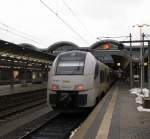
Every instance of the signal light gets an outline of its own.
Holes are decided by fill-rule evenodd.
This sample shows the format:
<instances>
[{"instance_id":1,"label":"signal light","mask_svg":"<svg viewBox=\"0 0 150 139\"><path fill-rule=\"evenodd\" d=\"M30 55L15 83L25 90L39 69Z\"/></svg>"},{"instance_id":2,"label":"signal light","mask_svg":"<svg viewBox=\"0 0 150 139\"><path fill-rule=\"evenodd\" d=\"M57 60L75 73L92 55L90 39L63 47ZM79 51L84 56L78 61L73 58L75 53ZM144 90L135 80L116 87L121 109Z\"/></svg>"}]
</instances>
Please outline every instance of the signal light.
<instances>
[{"instance_id":1,"label":"signal light","mask_svg":"<svg viewBox=\"0 0 150 139\"><path fill-rule=\"evenodd\" d=\"M53 91L55 91L59 89L59 86L56 84L52 84L51 89Z\"/></svg>"},{"instance_id":2,"label":"signal light","mask_svg":"<svg viewBox=\"0 0 150 139\"><path fill-rule=\"evenodd\" d=\"M82 91L84 91L85 90L84 85L80 84L75 86L75 90Z\"/></svg>"},{"instance_id":3,"label":"signal light","mask_svg":"<svg viewBox=\"0 0 150 139\"><path fill-rule=\"evenodd\" d=\"M106 49L110 49L111 47L112 46L108 43L107 43L103 45L103 48Z\"/></svg>"}]
</instances>

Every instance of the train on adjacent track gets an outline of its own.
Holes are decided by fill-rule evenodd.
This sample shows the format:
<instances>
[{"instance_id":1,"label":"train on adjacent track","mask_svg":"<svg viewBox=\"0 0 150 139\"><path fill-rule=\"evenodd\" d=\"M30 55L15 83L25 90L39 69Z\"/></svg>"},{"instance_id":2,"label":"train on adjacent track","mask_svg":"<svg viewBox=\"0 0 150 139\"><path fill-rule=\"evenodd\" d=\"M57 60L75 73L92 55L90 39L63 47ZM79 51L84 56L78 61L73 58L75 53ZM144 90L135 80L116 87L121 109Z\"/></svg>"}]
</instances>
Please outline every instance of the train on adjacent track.
<instances>
[{"instance_id":1,"label":"train on adjacent track","mask_svg":"<svg viewBox=\"0 0 150 139\"><path fill-rule=\"evenodd\" d=\"M115 78L115 74L114 74L113 70L106 65L97 60L90 52L80 51L75 50L73 51L65 52L58 55L54 61L50 72L48 78L47 102L54 110L57 109L63 110L70 109L70 110L83 108L90 108L96 105L99 99L106 93L110 86L113 82Z\"/></svg>"}]
</instances>

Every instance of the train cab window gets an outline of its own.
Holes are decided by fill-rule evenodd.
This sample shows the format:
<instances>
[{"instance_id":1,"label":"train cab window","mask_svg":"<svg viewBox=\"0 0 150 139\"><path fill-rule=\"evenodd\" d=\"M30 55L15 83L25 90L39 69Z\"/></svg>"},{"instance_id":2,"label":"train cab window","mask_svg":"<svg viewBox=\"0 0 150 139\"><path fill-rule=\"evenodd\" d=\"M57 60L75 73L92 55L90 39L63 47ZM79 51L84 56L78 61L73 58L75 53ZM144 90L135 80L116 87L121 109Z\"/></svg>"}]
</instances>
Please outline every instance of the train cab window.
<instances>
[{"instance_id":1,"label":"train cab window","mask_svg":"<svg viewBox=\"0 0 150 139\"><path fill-rule=\"evenodd\" d=\"M99 66L100 65L96 64L95 69L94 79L96 79L98 75L99 70Z\"/></svg>"},{"instance_id":2,"label":"train cab window","mask_svg":"<svg viewBox=\"0 0 150 139\"><path fill-rule=\"evenodd\" d=\"M80 61L67 61L63 62L59 62L58 64L56 73L60 75L79 75L83 74L84 67L84 63Z\"/></svg>"},{"instance_id":3,"label":"train cab window","mask_svg":"<svg viewBox=\"0 0 150 139\"><path fill-rule=\"evenodd\" d=\"M56 71L56 75L83 75L84 71L85 55L86 57L85 53L73 52L69 52L71 53L64 54L59 57L57 63Z\"/></svg>"}]
</instances>

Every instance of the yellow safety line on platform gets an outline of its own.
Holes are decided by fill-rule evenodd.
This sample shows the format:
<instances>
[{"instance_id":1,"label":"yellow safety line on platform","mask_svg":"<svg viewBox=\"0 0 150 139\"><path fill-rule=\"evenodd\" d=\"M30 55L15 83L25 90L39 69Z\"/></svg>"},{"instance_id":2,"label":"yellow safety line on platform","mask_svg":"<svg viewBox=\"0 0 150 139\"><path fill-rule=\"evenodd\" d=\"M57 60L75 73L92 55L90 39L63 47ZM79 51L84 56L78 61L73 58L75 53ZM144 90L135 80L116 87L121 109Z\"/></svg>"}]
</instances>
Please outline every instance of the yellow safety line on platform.
<instances>
[{"instance_id":1,"label":"yellow safety line on platform","mask_svg":"<svg viewBox=\"0 0 150 139\"><path fill-rule=\"evenodd\" d=\"M114 110L117 97L118 86L114 91L113 95L110 102L109 103L108 109L107 110L103 118L101 126L99 128L97 135L95 139L107 139L108 138L109 130L111 123L113 112Z\"/></svg>"},{"instance_id":2,"label":"yellow safety line on platform","mask_svg":"<svg viewBox=\"0 0 150 139\"><path fill-rule=\"evenodd\" d=\"M101 111L100 105L102 104L100 102L94 109L90 115L78 129L77 132L73 133L75 134L69 139L84 139L84 137L88 129L89 129L96 118L97 114ZM116 89L115 84L109 91L108 93L111 93L115 92ZM112 97L111 95L111 97L110 100Z\"/></svg>"}]
</instances>

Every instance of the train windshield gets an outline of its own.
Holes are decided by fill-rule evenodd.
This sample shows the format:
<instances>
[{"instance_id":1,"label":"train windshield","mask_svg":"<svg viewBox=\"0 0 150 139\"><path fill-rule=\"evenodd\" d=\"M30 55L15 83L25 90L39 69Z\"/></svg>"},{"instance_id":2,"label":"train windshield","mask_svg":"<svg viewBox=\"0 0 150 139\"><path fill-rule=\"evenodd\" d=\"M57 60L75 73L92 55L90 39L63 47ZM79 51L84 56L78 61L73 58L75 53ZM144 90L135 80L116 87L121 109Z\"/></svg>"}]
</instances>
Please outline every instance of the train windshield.
<instances>
[{"instance_id":1,"label":"train windshield","mask_svg":"<svg viewBox=\"0 0 150 139\"><path fill-rule=\"evenodd\" d=\"M85 53L81 53L73 52L72 53L68 53L60 56L58 59L58 61L56 70L56 74L59 75L82 75L84 72L84 67L85 57Z\"/></svg>"}]
</instances>

